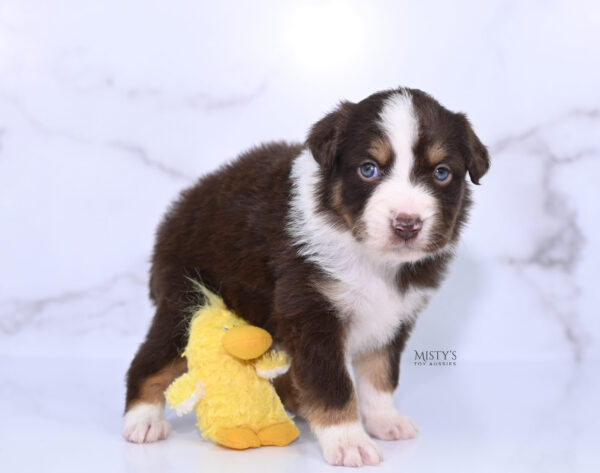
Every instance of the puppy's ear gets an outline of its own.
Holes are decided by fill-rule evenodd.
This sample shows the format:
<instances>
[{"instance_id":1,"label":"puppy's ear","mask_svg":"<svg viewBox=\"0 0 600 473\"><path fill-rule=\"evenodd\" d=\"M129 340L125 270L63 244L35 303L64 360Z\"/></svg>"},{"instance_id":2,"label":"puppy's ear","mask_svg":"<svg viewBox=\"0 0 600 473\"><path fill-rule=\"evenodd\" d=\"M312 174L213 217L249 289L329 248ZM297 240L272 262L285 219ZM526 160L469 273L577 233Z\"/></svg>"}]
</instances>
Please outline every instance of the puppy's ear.
<instances>
[{"instance_id":1,"label":"puppy's ear","mask_svg":"<svg viewBox=\"0 0 600 473\"><path fill-rule=\"evenodd\" d=\"M465 114L459 114L460 118L463 123L465 140L468 151L468 154L466 158L467 169L469 173L471 180L474 184L479 184L479 180L488 170L490 166L490 161L488 152L486 147L479 139L474 132L470 123Z\"/></svg>"},{"instance_id":2,"label":"puppy's ear","mask_svg":"<svg viewBox=\"0 0 600 473\"><path fill-rule=\"evenodd\" d=\"M342 138L343 131L348 122L354 104L346 101L340 103L337 108L312 126L307 138L306 143L314 158L323 169L327 170L331 169L338 154Z\"/></svg>"}]
</instances>

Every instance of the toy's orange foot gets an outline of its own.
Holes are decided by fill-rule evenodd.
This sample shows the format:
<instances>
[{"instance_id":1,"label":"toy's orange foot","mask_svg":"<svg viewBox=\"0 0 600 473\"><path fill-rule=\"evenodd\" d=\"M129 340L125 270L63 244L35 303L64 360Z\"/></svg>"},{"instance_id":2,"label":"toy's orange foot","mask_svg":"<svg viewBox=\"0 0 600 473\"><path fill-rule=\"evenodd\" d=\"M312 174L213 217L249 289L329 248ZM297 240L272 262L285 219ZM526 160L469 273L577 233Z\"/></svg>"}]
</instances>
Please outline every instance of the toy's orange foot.
<instances>
[{"instance_id":1,"label":"toy's orange foot","mask_svg":"<svg viewBox=\"0 0 600 473\"><path fill-rule=\"evenodd\" d=\"M254 431L246 427L234 427L232 428L221 428L217 430L214 436L214 441L226 447L242 450L245 449L258 447L261 445L261 441Z\"/></svg>"},{"instance_id":2,"label":"toy's orange foot","mask_svg":"<svg viewBox=\"0 0 600 473\"><path fill-rule=\"evenodd\" d=\"M291 443L295 439L297 438L300 432L293 422L289 421L271 425L264 428L258 432L258 436L262 445L277 446L285 446Z\"/></svg>"}]
</instances>

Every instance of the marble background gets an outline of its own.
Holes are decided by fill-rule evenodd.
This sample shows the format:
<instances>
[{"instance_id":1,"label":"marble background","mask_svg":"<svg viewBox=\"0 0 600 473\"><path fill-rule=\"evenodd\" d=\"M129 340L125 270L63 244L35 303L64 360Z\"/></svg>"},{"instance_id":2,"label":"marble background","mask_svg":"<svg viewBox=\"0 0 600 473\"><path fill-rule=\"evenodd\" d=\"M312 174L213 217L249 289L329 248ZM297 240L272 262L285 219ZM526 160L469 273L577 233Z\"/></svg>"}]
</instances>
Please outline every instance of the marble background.
<instances>
[{"instance_id":1,"label":"marble background","mask_svg":"<svg viewBox=\"0 0 600 473\"><path fill-rule=\"evenodd\" d=\"M303 140L309 126L342 99L359 100L376 90L404 85L429 91L450 109L466 111L492 155L492 169L475 190L476 206L448 280L421 318L410 345L415 349L456 349L459 361L600 361L599 223L600 129L600 8L592 1L331 2L233 1L1 0L0 9L0 357L54 357L67 356L130 359L153 314L147 296L148 264L155 229L170 201L196 178L253 145L271 139Z\"/></svg>"}]
</instances>

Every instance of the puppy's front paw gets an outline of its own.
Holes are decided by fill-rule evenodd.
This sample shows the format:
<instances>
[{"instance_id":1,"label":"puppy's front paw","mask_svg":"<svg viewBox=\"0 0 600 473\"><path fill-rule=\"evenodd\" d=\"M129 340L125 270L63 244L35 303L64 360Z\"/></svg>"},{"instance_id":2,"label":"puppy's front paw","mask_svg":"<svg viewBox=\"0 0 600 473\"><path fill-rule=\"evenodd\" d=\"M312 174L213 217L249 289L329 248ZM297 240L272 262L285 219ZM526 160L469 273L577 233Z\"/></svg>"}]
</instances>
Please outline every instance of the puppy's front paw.
<instances>
[{"instance_id":1,"label":"puppy's front paw","mask_svg":"<svg viewBox=\"0 0 600 473\"><path fill-rule=\"evenodd\" d=\"M150 443L167 438L170 428L168 423L163 416L163 409L160 405L148 404L139 404L127 411L124 417L123 437L127 440L134 443Z\"/></svg>"},{"instance_id":2,"label":"puppy's front paw","mask_svg":"<svg viewBox=\"0 0 600 473\"><path fill-rule=\"evenodd\" d=\"M326 427L317 427L313 429L318 439L325 459L329 464L338 466L359 467L365 465L377 465L383 458L383 457L378 447L366 433L358 422L337 425Z\"/></svg>"},{"instance_id":3,"label":"puppy's front paw","mask_svg":"<svg viewBox=\"0 0 600 473\"><path fill-rule=\"evenodd\" d=\"M363 417L365 427L368 433L374 437L384 440L404 440L416 437L418 430L413 420L394 409L385 409L387 410L373 411L364 414Z\"/></svg>"}]
</instances>

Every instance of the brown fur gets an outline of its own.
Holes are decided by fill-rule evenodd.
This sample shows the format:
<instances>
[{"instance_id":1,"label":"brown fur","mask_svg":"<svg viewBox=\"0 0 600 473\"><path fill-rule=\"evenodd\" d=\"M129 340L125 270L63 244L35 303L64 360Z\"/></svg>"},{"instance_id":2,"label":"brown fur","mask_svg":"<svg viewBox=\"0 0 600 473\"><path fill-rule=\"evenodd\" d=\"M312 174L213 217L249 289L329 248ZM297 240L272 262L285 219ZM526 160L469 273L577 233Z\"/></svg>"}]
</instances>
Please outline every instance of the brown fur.
<instances>
[{"instance_id":1,"label":"brown fur","mask_svg":"<svg viewBox=\"0 0 600 473\"><path fill-rule=\"evenodd\" d=\"M388 141L381 137L376 137L371 144L369 150L369 154L376 160L380 167L384 167L390 164L393 156L393 153Z\"/></svg>"},{"instance_id":2,"label":"brown fur","mask_svg":"<svg viewBox=\"0 0 600 473\"><path fill-rule=\"evenodd\" d=\"M128 409L140 403L148 403L153 404L164 403L164 393L167 388L172 382L176 378L182 374L187 370L187 361L183 358L178 358L165 366L157 372L143 379L140 384L138 396L126 407Z\"/></svg>"},{"instance_id":3,"label":"brown fur","mask_svg":"<svg viewBox=\"0 0 600 473\"><path fill-rule=\"evenodd\" d=\"M331 205L339 214L344 220L348 228L352 229L356 222L354 218L350 213L346 211L343 202L342 190L343 188L343 180L337 180L333 185L331 196L332 196Z\"/></svg>"},{"instance_id":4,"label":"brown fur","mask_svg":"<svg viewBox=\"0 0 600 473\"><path fill-rule=\"evenodd\" d=\"M311 425L326 426L342 422L349 422L358 420L358 411L356 393L351 385L348 391L342 396L341 401L334 406L324 398L316 394L312 389L305 389L304 383L297 380L297 371L291 370L284 375L276 379L274 383L278 394L281 398L288 410L302 416L309 421Z\"/></svg>"},{"instance_id":5,"label":"brown fur","mask_svg":"<svg viewBox=\"0 0 600 473\"><path fill-rule=\"evenodd\" d=\"M429 147L426 153L427 159L431 166L436 166L440 163L446 158L447 154L446 150L442 144L437 142L433 142Z\"/></svg>"},{"instance_id":6,"label":"brown fur","mask_svg":"<svg viewBox=\"0 0 600 473\"><path fill-rule=\"evenodd\" d=\"M302 414L312 427L327 427L333 425L359 421L357 399L354 393L350 400L341 408L332 408L318 404L313 405L309 404L305 405Z\"/></svg>"},{"instance_id":7,"label":"brown fur","mask_svg":"<svg viewBox=\"0 0 600 473\"><path fill-rule=\"evenodd\" d=\"M360 356L353 361L353 365L356 373L368 379L372 386L379 391L392 392L395 388L391 383L391 371L390 360L388 356L388 350L384 347Z\"/></svg>"}]
</instances>

